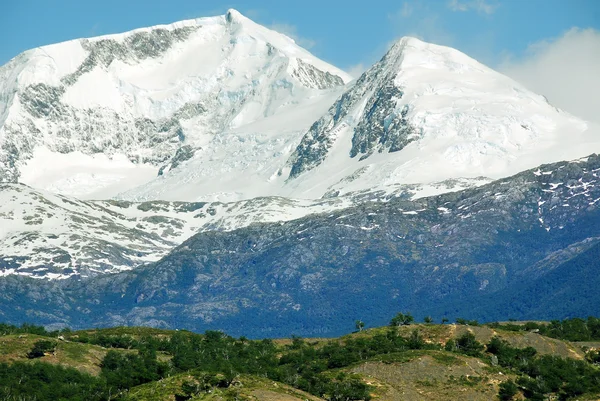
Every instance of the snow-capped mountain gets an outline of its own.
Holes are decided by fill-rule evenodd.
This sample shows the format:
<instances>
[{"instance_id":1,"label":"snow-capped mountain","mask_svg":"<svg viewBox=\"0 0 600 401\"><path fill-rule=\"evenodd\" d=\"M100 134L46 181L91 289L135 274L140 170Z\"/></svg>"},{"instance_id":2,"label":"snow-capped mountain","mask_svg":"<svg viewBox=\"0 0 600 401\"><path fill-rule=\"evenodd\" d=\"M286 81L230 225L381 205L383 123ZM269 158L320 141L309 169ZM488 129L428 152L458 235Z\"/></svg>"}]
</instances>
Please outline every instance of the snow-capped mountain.
<instances>
[{"instance_id":1,"label":"snow-capped mountain","mask_svg":"<svg viewBox=\"0 0 600 401\"><path fill-rule=\"evenodd\" d=\"M113 197L134 201L161 200L231 202L261 196L280 196L309 199L373 190L385 191L398 185L435 183L460 178L483 183L544 163L578 158L600 149L597 129L553 107L541 96L455 50L409 38L400 39L383 58L354 82L342 71L322 61L296 45L292 39L254 23L232 9L226 15L186 21L114 35L70 41L25 52L0 69L0 181L19 182L54 192L89 199Z\"/></svg>"},{"instance_id":2,"label":"snow-capped mountain","mask_svg":"<svg viewBox=\"0 0 600 401\"><path fill-rule=\"evenodd\" d=\"M349 80L349 76L340 70L316 58L295 44L292 39L256 24L233 9L227 15L179 22L169 25L141 29L126 33L71 41L27 51L0 68L0 181L24 183L56 192L87 198L109 197L166 172L191 157L226 129L241 126L319 97Z\"/></svg>"},{"instance_id":3,"label":"snow-capped mountain","mask_svg":"<svg viewBox=\"0 0 600 401\"><path fill-rule=\"evenodd\" d=\"M545 163L578 158L600 150L600 130L550 105L543 96L532 93L521 85L451 48L429 44L413 38L403 38L396 43L383 58L346 89L320 117L308 123L307 118L313 116L312 104L287 110L248 125L225 130L183 167L120 195L125 199L139 200L158 199L239 199L269 195L314 199L361 191L386 190L400 184L426 184L460 178L487 182Z\"/></svg>"},{"instance_id":4,"label":"snow-capped mountain","mask_svg":"<svg viewBox=\"0 0 600 401\"><path fill-rule=\"evenodd\" d=\"M327 113L312 125L288 161L289 170L285 171L290 183L298 181L297 188L307 188L306 182L321 180L320 192L342 193L366 187L384 187L397 183L427 183L459 177L470 178L481 176L497 179L544 163L581 157L600 149L600 131L588 129L588 124L550 105L544 97L531 92L516 82L490 69L455 49L426 43L414 38L405 37L398 41L380 61L362 75L355 84L334 103Z\"/></svg>"},{"instance_id":5,"label":"snow-capped mountain","mask_svg":"<svg viewBox=\"0 0 600 401\"><path fill-rule=\"evenodd\" d=\"M156 261L194 234L205 231L228 231L245 227L253 223L287 221L311 214L342 209L352 205L352 200L339 198L319 201L293 200L282 198L257 198L233 203L179 202L154 201L141 203L133 203L125 201L82 201L75 198L34 189L22 184L0 184L0 276L15 275L49 279L65 279L73 276L80 278L129 270L147 263Z\"/></svg>"},{"instance_id":6,"label":"snow-capped mountain","mask_svg":"<svg viewBox=\"0 0 600 401\"><path fill-rule=\"evenodd\" d=\"M482 185L544 163L575 159L600 150L600 136L596 128L549 105L545 98L455 50L409 38L400 39L380 61L353 82L347 74L313 56L289 38L253 22L232 9L223 16L196 19L114 35L71 41L27 51L0 68L0 183L0 252L0 274L50 278L82 277L127 270L158 260L197 232L238 230L253 223L287 221L317 213L330 213L370 201L420 198Z\"/></svg>"},{"instance_id":7,"label":"snow-capped mountain","mask_svg":"<svg viewBox=\"0 0 600 401\"><path fill-rule=\"evenodd\" d=\"M285 36L264 28L231 9L226 15L51 45L25 52L0 68L0 318L21 324L23 318L56 327L134 324L201 329L245 328L266 335L298 333L323 334L352 320L357 310L367 311L375 320L401 309L428 315L466 312L479 319L507 318L517 299L519 318L562 317L598 310L597 290L600 247L600 155L600 130L551 106L545 98L455 50L409 38L400 39L382 59L355 81L342 71L314 57Z\"/></svg>"},{"instance_id":8,"label":"snow-capped mountain","mask_svg":"<svg viewBox=\"0 0 600 401\"><path fill-rule=\"evenodd\" d=\"M137 203L119 200L87 201L32 188L22 184L0 184L0 277L13 275L43 279L85 278L103 274L127 271L158 260L196 233L212 231L232 231L257 223L272 223L288 221L314 214L330 213L370 201L385 201L395 198L412 198L416 193L431 192L446 192L457 186L479 186L482 182L454 181L424 187L417 185L396 186L394 191L360 193L317 200L305 200L280 197L261 197L229 203L217 202L190 202L152 201Z\"/></svg>"},{"instance_id":9,"label":"snow-capped mountain","mask_svg":"<svg viewBox=\"0 0 600 401\"><path fill-rule=\"evenodd\" d=\"M194 235L157 262L130 271L64 280L34 280L20 274L0 278L0 320L19 323L25 320L58 328L67 326L73 329L123 325L143 325L199 331L220 329L238 336L245 332L266 333L273 337L298 333L305 336L327 335L367 313L374 325L385 325L394 310L409 310L417 316L463 316L481 321L515 319L545 319L592 315L599 310L600 262L600 156L593 155L579 160L545 165L471 189L414 200L394 199L384 202L365 202L341 210L310 215L291 221L254 224L229 232L207 231Z\"/></svg>"}]
</instances>

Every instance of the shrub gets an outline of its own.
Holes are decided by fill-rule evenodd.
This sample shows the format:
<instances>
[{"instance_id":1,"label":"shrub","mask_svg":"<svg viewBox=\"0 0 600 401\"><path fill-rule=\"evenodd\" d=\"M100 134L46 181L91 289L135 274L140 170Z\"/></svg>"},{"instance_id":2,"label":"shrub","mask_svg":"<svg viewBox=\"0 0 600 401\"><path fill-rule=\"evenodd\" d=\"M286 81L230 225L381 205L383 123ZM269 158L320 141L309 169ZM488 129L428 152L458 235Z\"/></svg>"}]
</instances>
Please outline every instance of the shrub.
<instances>
[{"instance_id":1,"label":"shrub","mask_svg":"<svg viewBox=\"0 0 600 401\"><path fill-rule=\"evenodd\" d=\"M499 385L499 390L498 397L500 400L507 401L512 400L514 397L518 392L518 386L511 380L507 380L509 381L504 382Z\"/></svg>"},{"instance_id":2,"label":"shrub","mask_svg":"<svg viewBox=\"0 0 600 401\"><path fill-rule=\"evenodd\" d=\"M395 317L391 319L390 324L390 326L394 326L409 325L414 322L414 317L409 313L405 314L401 312L397 313Z\"/></svg>"},{"instance_id":3,"label":"shrub","mask_svg":"<svg viewBox=\"0 0 600 401\"><path fill-rule=\"evenodd\" d=\"M482 352L484 349L484 345L477 341L475 337L472 333L469 332L464 334L456 339L456 347L457 351L466 355L477 357L480 357Z\"/></svg>"},{"instance_id":4,"label":"shrub","mask_svg":"<svg viewBox=\"0 0 600 401\"><path fill-rule=\"evenodd\" d=\"M43 340L35 342L33 347L27 355L28 358L31 359L43 357L47 352L54 352L56 345L55 341Z\"/></svg>"}]
</instances>

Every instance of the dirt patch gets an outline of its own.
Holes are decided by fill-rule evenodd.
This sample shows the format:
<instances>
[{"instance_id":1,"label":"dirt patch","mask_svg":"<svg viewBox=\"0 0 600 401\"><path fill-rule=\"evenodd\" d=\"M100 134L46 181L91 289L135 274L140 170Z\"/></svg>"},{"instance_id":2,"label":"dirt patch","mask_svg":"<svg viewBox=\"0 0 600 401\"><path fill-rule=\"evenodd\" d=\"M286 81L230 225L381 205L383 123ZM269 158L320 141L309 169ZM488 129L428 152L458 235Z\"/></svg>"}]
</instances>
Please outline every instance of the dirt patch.
<instances>
[{"instance_id":1,"label":"dirt patch","mask_svg":"<svg viewBox=\"0 0 600 401\"><path fill-rule=\"evenodd\" d=\"M424 355L408 362L387 364L379 362L367 362L353 369L352 372L364 375L369 380L380 383L380 401L413 400L461 400L474 401L495 399L498 392L498 384L508 379L508 376L494 370L478 359L460 356L456 359L456 363L449 365L441 362L432 355Z\"/></svg>"},{"instance_id":2,"label":"dirt patch","mask_svg":"<svg viewBox=\"0 0 600 401\"><path fill-rule=\"evenodd\" d=\"M249 393L259 401L303 401L307 400L314 401L320 401L323 399L315 397L311 395L297 390L293 393L287 393L266 389L256 389Z\"/></svg>"}]
</instances>

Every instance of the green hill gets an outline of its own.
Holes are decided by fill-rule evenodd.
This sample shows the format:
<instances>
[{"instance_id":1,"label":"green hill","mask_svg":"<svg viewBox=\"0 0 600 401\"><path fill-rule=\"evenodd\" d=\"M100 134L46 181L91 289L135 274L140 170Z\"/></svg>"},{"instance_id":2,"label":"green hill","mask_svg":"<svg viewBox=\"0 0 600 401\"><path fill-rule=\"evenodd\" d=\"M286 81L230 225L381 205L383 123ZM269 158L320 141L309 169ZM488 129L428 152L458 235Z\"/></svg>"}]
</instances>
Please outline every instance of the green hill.
<instances>
[{"instance_id":1,"label":"green hill","mask_svg":"<svg viewBox=\"0 0 600 401\"><path fill-rule=\"evenodd\" d=\"M216 330L202 334L137 327L51 332L35 326L19 327L0 325L0 400L128 400L132 401L237 400L289 401L300 400L425 400L558 399L596 399L600 392L600 356L595 346L599 344L598 319L545 322L479 325L475 322L458 321L469 324L403 324L362 330L339 338L262 340L236 339ZM572 338L583 341L571 342L563 338Z\"/></svg>"}]
</instances>

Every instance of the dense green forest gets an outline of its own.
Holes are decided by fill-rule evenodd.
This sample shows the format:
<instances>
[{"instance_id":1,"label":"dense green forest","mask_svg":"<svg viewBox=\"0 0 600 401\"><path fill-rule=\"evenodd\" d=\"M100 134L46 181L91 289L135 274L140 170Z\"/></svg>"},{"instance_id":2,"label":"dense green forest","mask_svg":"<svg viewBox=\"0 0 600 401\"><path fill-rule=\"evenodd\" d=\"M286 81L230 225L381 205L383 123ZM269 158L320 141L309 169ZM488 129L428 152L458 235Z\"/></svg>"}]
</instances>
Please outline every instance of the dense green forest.
<instances>
[{"instance_id":1,"label":"dense green forest","mask_svg":"<svg viewBox=\"0 0 600 401\"><path fill-rule=\"evenodd\" d=\"M133 336L122 328L73 332L66 330L48 332L42 327L30 325L17 326L0 324L0 336L33 334L40 337L26 355L29 360L0 364L0 400L126 400L131 388L185 372L195 380L182 383L176 395L176 400L189 400L216 389L222 389L225 399L237 399L235 385L239 375L252 375L283 383L327 400L338 401L369 400L374 389L360 376L345 369L369 360L398 361L416 350L442 351L447 355L458 354L479 358L486 363L503 368L514 377L499 386L498 399L509 400L521 393L526 399L543 400L552 393L562 401L586 394L600 393L600 356L598 351L590 350L584 360L567 359L552 355L539 355L533 347L517 348L497 336L484 344L479 342L470 331L441 343L425 341L421 329L434 326L429 318L425 318L426 324L416 326L411 314L399 314L392 318L388 327L363 332L364 322L355 323L360 335L347 336L343 338L317 341L295 337L283 344L270 339L250 340L244 337L234 338L219 331L208 331L201 335L186 331L169 332L140 330L141 335ZM545 323L497 323L488 325L496 329L511 331L536 332L545 336L572 341L600 340L600 319L591 317L587 319L570 319ZM108 349L101 362L99 375L94 376L71 368L40 362L39 358L54 352L56 345L62 341L96 345ZM479 324L458 319L459 323L474 326ZM400 328L412 327L405 335L400 335Z\"/></svg>"}]
</instances>

